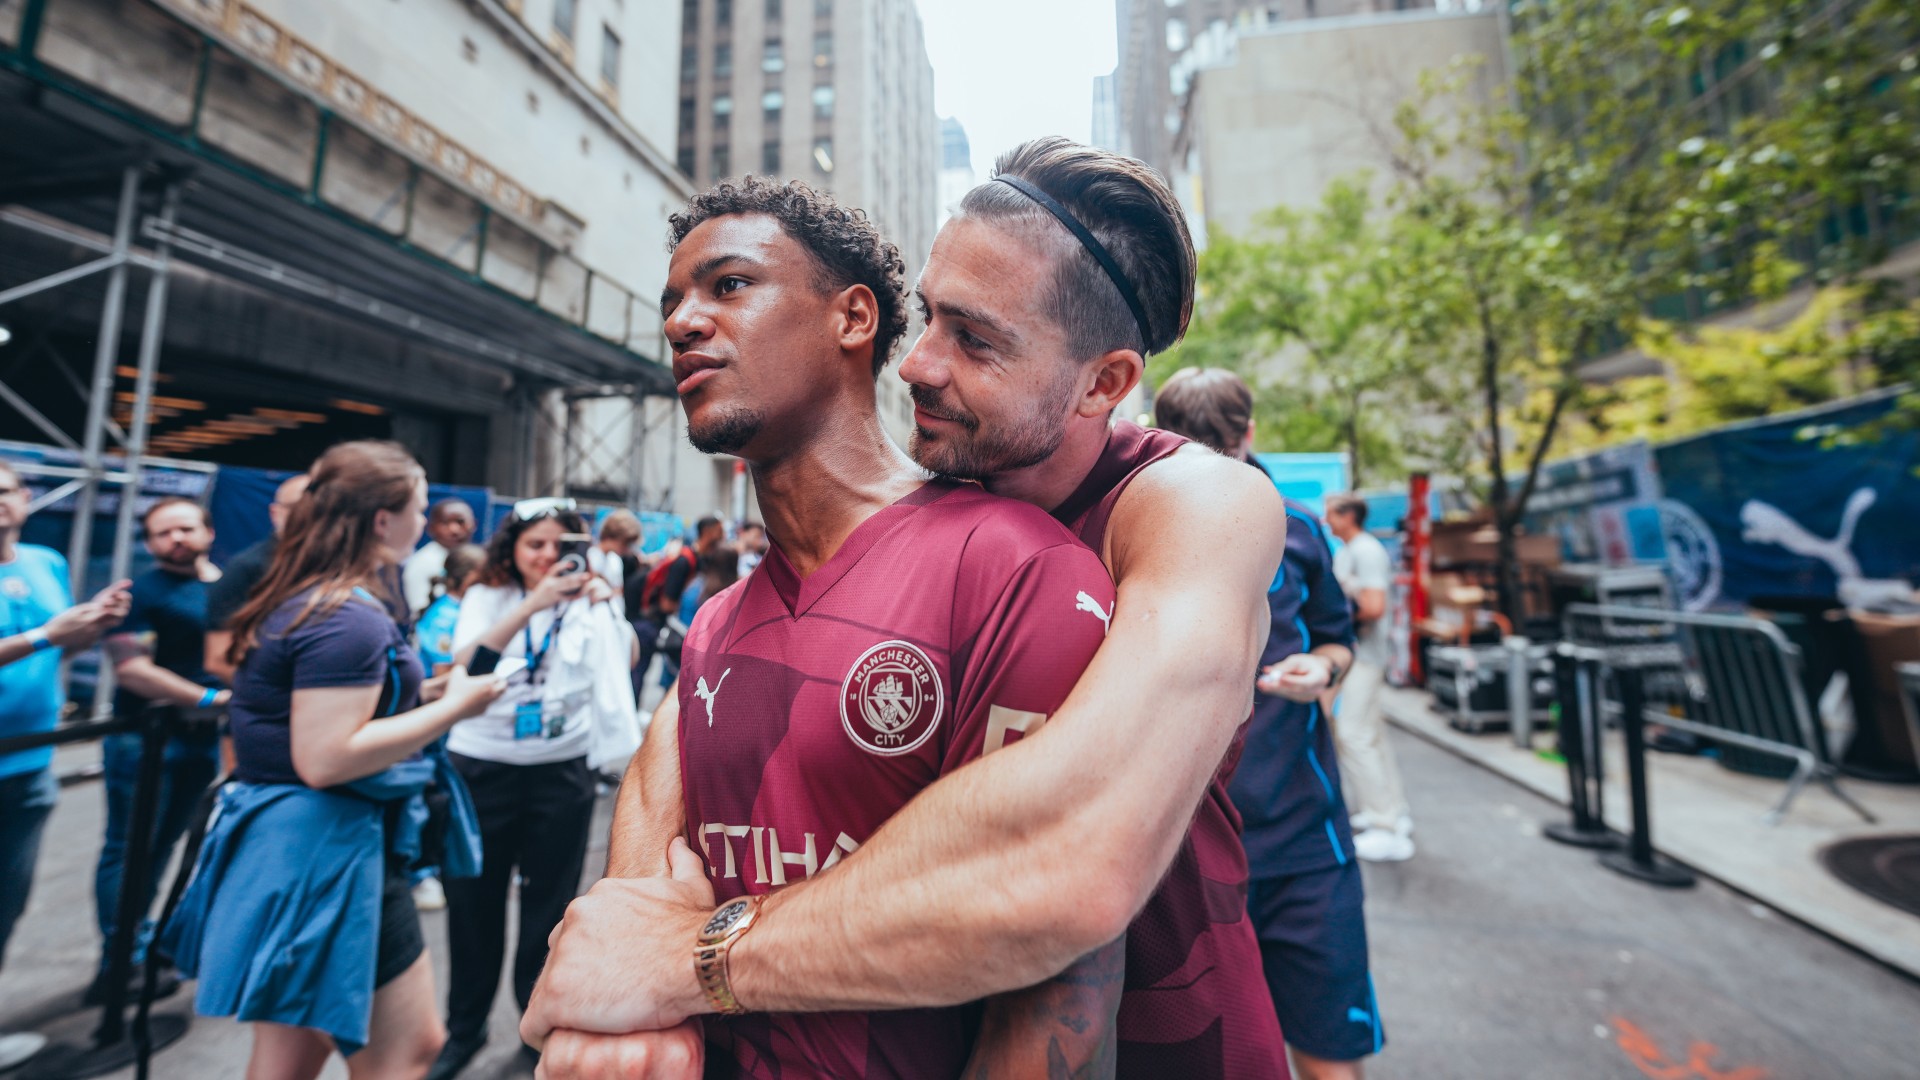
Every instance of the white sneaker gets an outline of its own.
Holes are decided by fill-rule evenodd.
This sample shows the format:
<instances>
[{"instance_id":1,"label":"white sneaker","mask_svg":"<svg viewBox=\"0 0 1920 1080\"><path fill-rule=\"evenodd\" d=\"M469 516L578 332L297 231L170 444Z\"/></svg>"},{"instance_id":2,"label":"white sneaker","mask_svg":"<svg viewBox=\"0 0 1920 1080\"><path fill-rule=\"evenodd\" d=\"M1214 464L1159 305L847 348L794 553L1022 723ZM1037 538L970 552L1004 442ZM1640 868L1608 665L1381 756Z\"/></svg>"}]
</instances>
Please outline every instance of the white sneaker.
<instances>
[{"instance_id":1,"label":"white sneaker","mask_svg":"<svg viewBox=\"0 0 1920 1080\"><path fill-rule=\"evenodd\" d=\"M447 905L445 894L441 883L437 877L427 877L413 886L412 895L417 909L423 911L434 911L443 910Z\"/></svg>"},{"instance_id":2,"label":"white sneaker","mask_svg":"<svg viewBox=\"0 0 1920 1080\"><path fill-rule=\"evenodd\" d=\"M1356 834L1353 839L1355 853L1359 859L1371 862L1391 862L1404 861L1413 857L1415 850L1411 837L1392 830L1377 828L1370 828Z\"/></svg>"},{"instance_id":3,"label":"white sneaker","mask_svg":"<svg viewBox=\"0 0 1920 1080\"><path fill-rule=\"evenodd\" d=\"M25 1063L47 1045L48 1038L37 1033L24 1032L20 1033L0 1033L0 1071L11 1069Z\"/></svg>"}]
</instances>

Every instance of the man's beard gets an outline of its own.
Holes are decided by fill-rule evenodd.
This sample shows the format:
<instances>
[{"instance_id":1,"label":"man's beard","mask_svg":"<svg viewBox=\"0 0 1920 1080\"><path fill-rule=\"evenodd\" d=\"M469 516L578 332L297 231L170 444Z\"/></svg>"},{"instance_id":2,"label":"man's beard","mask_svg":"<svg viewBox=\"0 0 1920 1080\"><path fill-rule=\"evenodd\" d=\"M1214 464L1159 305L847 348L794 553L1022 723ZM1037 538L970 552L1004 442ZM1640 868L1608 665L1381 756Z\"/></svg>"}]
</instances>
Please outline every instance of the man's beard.
<instances>
[{"instance_id":1,"label":"man's beard","mask_svg":"<svg viewBox=\"0 0 1920 1080\"><path fill-rule=\"evenodd\" d=\"M188 573L196 571L201 557L203 553L186 548L175 548L164 556L156 555L156 561L165 569L178 573Z\"/></svg>"},{"instance_id":2,"label":"man's beard","mask_svg":"<svg viewBox=\"0 0 1920 1080\"><path fill-rule=\"evenodd\" d=\"M689 440L696 449L707 454L736 454L757 436L764 425L764 418L757 412L750 409L736 409L722 412L717 416L704 422L697 427L689 421L687 432Z\"/></svg>"},{"instance_id":3,"label":"man's beard","mask_svg":"<svg viewBox=\"0 0 1920 1080\"><path fill-rule=\"evenodd\" d=\"M981 421L941 401L939 394L914 384L909 390L916 405L925 412L960 424L965 434L943 434L937 438L917 424L910 442L910 453L917 463L935 474L961 480L984 481L999 474L1034 466L1050 458L1064 440L1065 426L1060 417L1065 410L1064 401L1043 400L1019 419L994 432L983 434Z\"/></svg>"}]
</instances>

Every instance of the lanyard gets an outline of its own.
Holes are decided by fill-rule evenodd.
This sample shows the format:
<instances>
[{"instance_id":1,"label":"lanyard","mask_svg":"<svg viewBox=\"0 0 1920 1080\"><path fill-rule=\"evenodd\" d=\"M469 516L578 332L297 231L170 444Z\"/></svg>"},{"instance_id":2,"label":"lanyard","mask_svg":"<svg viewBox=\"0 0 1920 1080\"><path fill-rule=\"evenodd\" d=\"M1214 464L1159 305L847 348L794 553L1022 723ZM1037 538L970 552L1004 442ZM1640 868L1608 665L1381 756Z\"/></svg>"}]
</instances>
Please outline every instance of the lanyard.
<instances>
[{"instance_id":1,"label":"lanyard","mask_svg":"<svg viewBox=\"0 0 1920 1080\"><path fill-rule=\"evenodd\" d=\"M550 650L564 615L563 611L553 619L538 650L536 652L530 621L523 629L528 677L530 681L535 680L545 656Z\"/></svg>"}]
</instances>

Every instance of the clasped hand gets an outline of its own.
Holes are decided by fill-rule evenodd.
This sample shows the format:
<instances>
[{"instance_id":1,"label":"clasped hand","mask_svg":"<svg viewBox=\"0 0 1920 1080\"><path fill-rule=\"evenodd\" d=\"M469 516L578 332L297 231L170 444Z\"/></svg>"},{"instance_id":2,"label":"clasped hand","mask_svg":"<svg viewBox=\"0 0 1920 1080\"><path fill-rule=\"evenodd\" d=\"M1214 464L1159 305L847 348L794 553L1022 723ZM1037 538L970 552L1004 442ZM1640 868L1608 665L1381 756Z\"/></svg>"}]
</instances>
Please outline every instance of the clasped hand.
<instances>
[{"instance_id":1,"label":"clasped hand","mask_svg":"<svg viewBox=\"0 0 1920 1080\"><path fill-rule=\"evenodd\" d=\"M703 998L694 974L692 951L698 929L711 914L715 899L701 859L678 837L669 848L670 877L601 880L572 903L551 936L549 957L521 1024L522 1039L543 1050L539 1080L597 1080L604 1077L697 1080L704 1066L702 1031L697 1018Z\"/></svg>"}]
</instances>

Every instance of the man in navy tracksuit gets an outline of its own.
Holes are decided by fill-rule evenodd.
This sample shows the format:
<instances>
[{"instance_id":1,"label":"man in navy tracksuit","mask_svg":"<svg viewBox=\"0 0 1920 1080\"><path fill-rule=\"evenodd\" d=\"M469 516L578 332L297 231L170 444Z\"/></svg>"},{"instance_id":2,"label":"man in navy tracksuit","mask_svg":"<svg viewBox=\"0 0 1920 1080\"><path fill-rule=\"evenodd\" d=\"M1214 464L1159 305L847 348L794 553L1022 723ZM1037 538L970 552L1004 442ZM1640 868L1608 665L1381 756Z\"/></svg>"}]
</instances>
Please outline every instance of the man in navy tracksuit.
<instances>
[{"instance_id":1,"label":"man in navy tracksuit","mask_svg":"<svg viewBox=\"0 0 1920 1080\"><path fill-rule=\"evenodd\" d=\"M1301 1080L1358 1080L1361 1060L1385 1044L1368 968L1361 877L1341 790L1332 731L1315 698L1351 665L1353 630L1349 602L1335 580L1326 529L1311 510L1289 498L1286 555L1268 597L1272 620L1246 743L1228 791L1244 822L1243 839L1251 870L1248 906L1262 950L1263 967L1282 1029ZM1170 378L1155 397L1158 424L1260 468L1251 454L1252 394L1238 377L1219 369L1187 369Z\"/></svg>"}]
</instances>

